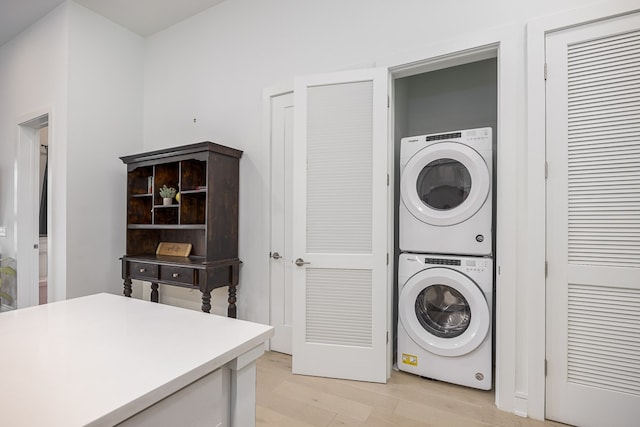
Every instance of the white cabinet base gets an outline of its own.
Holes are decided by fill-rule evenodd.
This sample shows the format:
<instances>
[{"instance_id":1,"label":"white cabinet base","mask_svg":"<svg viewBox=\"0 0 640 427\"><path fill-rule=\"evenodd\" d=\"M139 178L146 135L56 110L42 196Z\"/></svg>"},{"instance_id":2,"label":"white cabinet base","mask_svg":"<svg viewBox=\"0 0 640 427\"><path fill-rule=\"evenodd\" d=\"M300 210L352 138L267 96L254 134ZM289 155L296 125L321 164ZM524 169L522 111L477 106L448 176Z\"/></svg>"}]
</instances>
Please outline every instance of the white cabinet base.
<instances>
[{"instance_id":1,"label":"white cabinet base","mask_svg":"<svg viewBox=\"0 0 640 427\"><path fill-rule=\"evenodd\" d=\"M223 368L217 370L169 396L121 423L117 426L126 427L197 426L224 426L223 419L226 395L223 391Z\"/></svg>"}]
</instances>

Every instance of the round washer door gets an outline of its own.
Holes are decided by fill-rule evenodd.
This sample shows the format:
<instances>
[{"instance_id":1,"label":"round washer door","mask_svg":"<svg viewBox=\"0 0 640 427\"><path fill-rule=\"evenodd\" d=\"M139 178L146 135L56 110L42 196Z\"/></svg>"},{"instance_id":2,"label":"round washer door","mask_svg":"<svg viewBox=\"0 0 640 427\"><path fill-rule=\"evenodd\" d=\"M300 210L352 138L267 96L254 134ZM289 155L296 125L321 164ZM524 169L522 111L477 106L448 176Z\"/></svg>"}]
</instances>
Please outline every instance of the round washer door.
<instances>
[{"instance_id":1,"label":"round washer door","mask_svg":"<svg viewBox=\"0 0 640 427\"><path fill-rule=\"evenodd\" d=\"M460 356L475 350L484 340L490 330L491 318L484 294L472 280L460 272L446 268L436 267L422 271L411 277L402 288L399 298L399 315L401 323L411 338L419 345L429 352L444 356Z\"/></svg>"},{"instance_id":2,"label":"round washer door","mask_svg":"<svg viewBox=\"0 0 640 427\"><path fill-rule=\"evenodd\" d=\"M403 169L401 179L401 199L409 211L419 220L425 223L437 226L449 226L463 222L475 214L487 200L491 183L487 165L479 153L467 145L453 142L441 142L426 147L412 156Z\"/></svg>"}]
</instances>

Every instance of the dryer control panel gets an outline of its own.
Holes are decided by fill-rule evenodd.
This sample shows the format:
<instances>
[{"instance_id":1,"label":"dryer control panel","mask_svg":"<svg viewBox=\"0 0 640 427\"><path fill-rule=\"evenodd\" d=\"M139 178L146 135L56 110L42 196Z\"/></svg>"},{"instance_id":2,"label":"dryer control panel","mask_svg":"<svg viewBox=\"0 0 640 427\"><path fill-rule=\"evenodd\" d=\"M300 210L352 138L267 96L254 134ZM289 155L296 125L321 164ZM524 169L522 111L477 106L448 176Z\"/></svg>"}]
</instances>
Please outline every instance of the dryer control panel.
<instances>
[{"instance_id":1,"label":"dryer control panel","mask_svg":"<svg viewBox=\"0 0 640 427\"><path fill-rule=\"evenodd\" d=\"M476 129L465 131L465 138L468 142L490 140L491 136L490 128L479 128L481 129Z\"/></svg>"}]
</instances>

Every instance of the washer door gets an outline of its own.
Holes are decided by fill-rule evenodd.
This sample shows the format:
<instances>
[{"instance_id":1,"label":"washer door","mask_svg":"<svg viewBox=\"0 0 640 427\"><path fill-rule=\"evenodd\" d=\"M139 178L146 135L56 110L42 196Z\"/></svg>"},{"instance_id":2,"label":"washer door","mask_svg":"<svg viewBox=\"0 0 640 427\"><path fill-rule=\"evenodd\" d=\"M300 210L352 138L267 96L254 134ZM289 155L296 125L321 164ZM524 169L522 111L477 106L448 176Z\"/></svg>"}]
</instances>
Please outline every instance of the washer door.
<instances>
[{"instance_id":1,"label":"washer door","mask_svg":"<svg viewBox=\"0 0 640 427\"><path fill-rule=\"evenodd\" d=\"M470 218L482 207L488 197L491 183L488 167L480 154L469 146L453 142L443 142L428 146L416 153L407 163L402 172L401 181L401 199L409 211L420 221L437 226L448 226L460 223Z\"/></svg>"},{"instance_id":2,"label":"washer door","mask_svg":"<svg viewBox=\"0 0 640 427\"><path fill-rule=\"evenodd\" d=\"M429 352L444 356L460 356L475 350L484 340L490 330L491 318L487 302L483 293L473 281L462 273L446 268L437 267L422 271L411 277L401 290L399 298L399 313L400 321L411 338L419 345Z\"/></svg>"}]
</instances>

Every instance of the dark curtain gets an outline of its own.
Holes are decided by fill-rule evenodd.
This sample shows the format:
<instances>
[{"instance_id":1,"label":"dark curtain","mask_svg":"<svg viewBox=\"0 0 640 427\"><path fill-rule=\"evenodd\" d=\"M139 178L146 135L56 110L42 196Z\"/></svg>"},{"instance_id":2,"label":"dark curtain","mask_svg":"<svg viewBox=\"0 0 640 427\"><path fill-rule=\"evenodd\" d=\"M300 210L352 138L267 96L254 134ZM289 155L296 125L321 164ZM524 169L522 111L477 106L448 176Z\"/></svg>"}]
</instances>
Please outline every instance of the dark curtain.
<instances>
[{"instance_id":1,"label":"dark curtain","mask_svg":"<svg viewBox=\"0 0 640 427\"><path fill-rule=\"evenodd\" d=\"M48 160L48 156L46 156L45 163L45 167L43 176L42 193L40 204L39 221L39 233L42 237L47 235L47 195Z\"/></svg>"}]
</instances>

